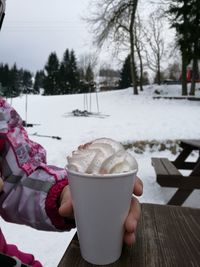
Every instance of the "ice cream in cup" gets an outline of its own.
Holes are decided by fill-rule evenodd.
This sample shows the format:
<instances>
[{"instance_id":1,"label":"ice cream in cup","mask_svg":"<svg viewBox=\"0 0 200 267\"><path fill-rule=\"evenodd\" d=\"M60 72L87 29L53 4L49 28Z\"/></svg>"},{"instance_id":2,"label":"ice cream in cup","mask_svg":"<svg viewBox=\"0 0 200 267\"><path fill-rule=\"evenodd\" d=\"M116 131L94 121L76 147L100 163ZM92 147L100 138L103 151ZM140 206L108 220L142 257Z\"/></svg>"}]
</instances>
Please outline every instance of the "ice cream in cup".
<instances>
[{"instance_id":1,"label":"ice cream in cup","mask_svg":"<svg viewBox=\"0 0 200 267\"><path fill-rule=\"evenodd\" d=\"M137 163L134 157L126 151L120 143L108 138L101 138L80 146L77 150L73 151L71 155L67 157L68 162L66 167L68 174L70 188L74 210L75 218L82 257L87 261L93 264L103 265L112 263L120 257L123 243L124 223L129 211L131 200L133 187L138 167Z\"/></svg>"}]
</instances>

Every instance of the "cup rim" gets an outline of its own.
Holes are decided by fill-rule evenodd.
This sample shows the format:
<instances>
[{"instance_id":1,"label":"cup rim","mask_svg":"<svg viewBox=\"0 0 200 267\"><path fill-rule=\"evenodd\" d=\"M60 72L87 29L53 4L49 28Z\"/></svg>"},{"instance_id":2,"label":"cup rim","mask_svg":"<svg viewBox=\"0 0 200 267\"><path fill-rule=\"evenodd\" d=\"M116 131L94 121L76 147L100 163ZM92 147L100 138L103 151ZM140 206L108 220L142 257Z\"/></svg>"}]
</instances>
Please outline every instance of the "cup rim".
<instances>
[{"instance_id":1,"label":"cup rim","mask_svg":"<svg viewBox=\"0 0 200 267\"><path fill-rule=\"evenodd\" d=\"M67 174L68 173L70 173L79 177L92 178L116 178L123 177L129 175L135 175L137 173L138 169L138 168L135 169L131 171L127 172L120 173L106 174L91 174L83 173L71 170L70 170L66 167Z\"/></svg>"}]
</instances>

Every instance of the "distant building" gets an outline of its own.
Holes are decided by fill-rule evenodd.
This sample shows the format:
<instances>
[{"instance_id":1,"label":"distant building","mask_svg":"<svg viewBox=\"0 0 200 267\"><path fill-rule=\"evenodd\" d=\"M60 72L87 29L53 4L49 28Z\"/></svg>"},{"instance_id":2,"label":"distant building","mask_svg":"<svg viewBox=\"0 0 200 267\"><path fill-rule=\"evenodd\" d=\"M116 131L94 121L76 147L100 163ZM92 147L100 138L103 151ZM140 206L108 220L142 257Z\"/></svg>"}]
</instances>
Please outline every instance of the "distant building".
<instances>
[{"instance_id":1,"label":"distant building","mask_svg":"<svg viewBox=\"0 0 200 267\"><path fill-rule=\"evenodd\" d=\"M112 76L113 77L105 76L97 76L96 80L97 90L99 91L103 91L114 90L119 89L119 87L120 77Z\"/></svg>"}]
</instances>

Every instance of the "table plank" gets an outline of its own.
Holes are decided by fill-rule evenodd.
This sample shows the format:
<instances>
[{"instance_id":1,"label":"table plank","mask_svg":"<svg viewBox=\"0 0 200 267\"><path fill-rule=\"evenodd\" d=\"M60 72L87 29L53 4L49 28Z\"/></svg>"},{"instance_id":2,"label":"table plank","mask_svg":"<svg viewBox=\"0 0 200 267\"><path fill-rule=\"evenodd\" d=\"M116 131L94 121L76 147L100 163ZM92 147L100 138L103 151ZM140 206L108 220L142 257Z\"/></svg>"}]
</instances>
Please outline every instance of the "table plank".
<instances>
[{"instance_id":1,"label":"table plank","mask_svg":"<svg viewBox=\"0 0 200 267\"><path fill-rule=\"evenodd\" d=\"M195 209L183 207L151 204L142 204L142 212L137 231L137 237L135 245L130 247L124 246L120 259L114 263L106 266L111 267L161 267L159 266L170 267L178 266L183 267L200 267L200 209ZM96 265L90 264L83 260L80 253L79 243L77 237L74 237L59 264L58 267L85 267L100 266Z\"/></svg>"},{"instance_id":2,"label":"table plank","mask_svg":"<svg viewBox=\"0 0 200 267\"><path fill-rule=\"evenodd\" d=\"M181 145L184 145L182 146L187 145L188 145L194 148L195 149L199 150L200 148L200 139L182 139L181 141Z\"/></svg>"},{"instance_id":3,"label":"table plank","mask_svg":"<svg viewBox=\"0 0 200 267\"><path fill-rule=\"evenodd\" d=\"M178 176L178 177L183 175L179 172L179 171L168 158L152 158L152 164L155 169L157 176Z\"/></svg>"}]
</instances>

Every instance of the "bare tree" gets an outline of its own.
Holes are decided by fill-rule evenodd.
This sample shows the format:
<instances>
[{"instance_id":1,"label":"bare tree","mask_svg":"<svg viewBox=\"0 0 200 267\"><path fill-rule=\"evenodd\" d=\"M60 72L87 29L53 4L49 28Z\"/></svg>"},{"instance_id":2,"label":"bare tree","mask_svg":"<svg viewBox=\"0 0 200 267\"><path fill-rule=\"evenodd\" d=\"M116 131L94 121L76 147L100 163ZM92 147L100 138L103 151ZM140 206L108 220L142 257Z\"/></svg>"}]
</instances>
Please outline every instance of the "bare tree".
<instances>
[{"instance_id":1,"label":"bare tree","mask_svg":"<svg viewBox=\"0 0 200 267\"><path fill-rule=\"evenodd\" d=\"M141 20L139 14L137 14L137 17L134 29L135 41L135 48L138 56L139 62L139 71L140 73L139 78L139 82L140 90L143 91L143 69L144 71L143 62L143 57L142 53L143 53L145 49L145 44L144 46L145 40L145 34Z\"/></svg>"},{"instance_id":2,"label":"bare tree","mask_svg":"<svg viewBox=\"0 0 200 267\"><path fill-rule=\"evenodd\" d=\"M135 61L134 44L135 40L134 31L135 13L137 8L138 0L103 0L99 1L95 1L94 6L95 11L91 15L89 18L85 18L86 21L91 27L94 38L95 43L101 48L106 41L110 41L117 45L123 44L124 40L128 37L130 56L131 72L133 86L133 90L134 94L138 94L137 83L137 75Z\"/></svg>"},{"instance_id":3,"label":"bare tree","mask_svg":"<svg viewBox=\"0 0 200 267\"><path fill-rule=\"evenodd\" d=\"M157 11L153 11L155 12L151 13L150 18L148 22L149 27L146 30L146 37L148 46L146 50L146 58L148 67L154 72L156 73L156 76L158 84L161 84L161 64L163 57L165 53L165 44L163 34L163 24L162 19L158 15Z\"/></svg>"},{"instance_id":4,"label":"bare tree","mask_svg":"<svg viewBox=\"0 0 200 267\"><path fill-rule=\"evenodd\" d=\"M94 70L97 64L98 58L96 53L85 53L87 54L83 54L79 56L78 65L79 69L81 69L83 73L83 77L85 75L88 68L90 66L94 72Z\"/></svg>"}]
</instances>

